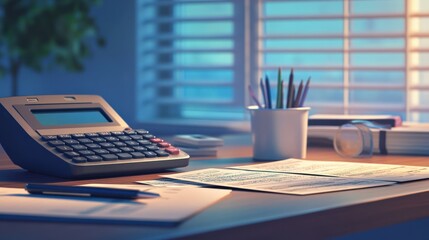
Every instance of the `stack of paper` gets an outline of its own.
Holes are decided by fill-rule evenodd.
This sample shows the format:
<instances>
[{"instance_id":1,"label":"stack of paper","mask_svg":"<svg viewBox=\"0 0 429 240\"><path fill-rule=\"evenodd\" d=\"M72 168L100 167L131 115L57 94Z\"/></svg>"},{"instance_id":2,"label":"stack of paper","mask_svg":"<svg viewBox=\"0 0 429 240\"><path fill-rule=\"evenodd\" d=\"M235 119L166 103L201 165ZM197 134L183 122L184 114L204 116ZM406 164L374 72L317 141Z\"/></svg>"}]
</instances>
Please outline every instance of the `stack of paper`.
<instances>
[{"instance_id":1,"label":"stack of paper","mask_svg":"<svg viewBox=\"0 0 429 240\"><path fill-rule=\"evenodd\" d=\"M196 156L217 156L218 147L223 145L223 139L218 138L199 134L192 134L190 135L176 135L173 139L173 144L181 149L190 155L191 157Z\"/></svg>"},{"instance_id":2,"label":"stack of paper","mask_svg":"<svg viewBox=\"0 0 429 240\"><path fill-rule=\"evenodd\" d=\"M243 166L231 167L227 169L219 169L213 168L164 176L166 177L181 180L212 185L269 192L303 195L330 192L374 187L390 185L402 182L411 181L429 178L429 167L380 164L356 163L344 162L314 161L295 159L288 159L283 161L279 161L262 164L255 164Z\"/></svg>"},{"instance_id":3,"label":"stack of paper","mask_svg":"<svg viewBox=\"0 0 429 240\"><path fill-rule=\"evenodd\" d=\"M222 186L232 188L244 189L286 194L303 195L320 193L347 190L364 188L382 186L394 184L393 182L358 179L332 177L328 177L304 175L259 171L251 171L236 169L224 169L210 168L201 170L170 175L166 175L165 177L194 182L218 186Z\"/></svg>"}]
</instances>

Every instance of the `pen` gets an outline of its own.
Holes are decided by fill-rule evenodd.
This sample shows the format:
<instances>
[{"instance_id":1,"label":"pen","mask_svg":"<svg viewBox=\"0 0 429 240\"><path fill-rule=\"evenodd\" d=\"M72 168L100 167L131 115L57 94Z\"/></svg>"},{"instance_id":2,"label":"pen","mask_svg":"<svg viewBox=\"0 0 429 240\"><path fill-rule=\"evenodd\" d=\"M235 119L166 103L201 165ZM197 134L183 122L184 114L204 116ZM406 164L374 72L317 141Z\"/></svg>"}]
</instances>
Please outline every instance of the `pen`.
<instances>
[{"instance_id":1,"label":"pen","mask_svg":"<svg viewBox=\"0 0 429 240\"><path fill-rule=\"evenodd\" d=\"M265 84L267 96L268 106L267 108L270 109L272 108L272 105L271 92L269 80L267 75L265 75Z\"/></svg>"},{"instance_id":2,"label":"pen","mask_svg":"<svg viewBox=\"0 0 429 240\"><path fill-rule=\"evenodd\" d=\"M34 184L30 183L25 186L26 190L31 194L57 195L68 196L100 197L109 198L132 199L143 198L153 198L160 197L160 195L156 193L140 191L139 190L127 189L108 188L102 187L74 186L53 185L45 184Z\"/></svg>"}]
</instances>

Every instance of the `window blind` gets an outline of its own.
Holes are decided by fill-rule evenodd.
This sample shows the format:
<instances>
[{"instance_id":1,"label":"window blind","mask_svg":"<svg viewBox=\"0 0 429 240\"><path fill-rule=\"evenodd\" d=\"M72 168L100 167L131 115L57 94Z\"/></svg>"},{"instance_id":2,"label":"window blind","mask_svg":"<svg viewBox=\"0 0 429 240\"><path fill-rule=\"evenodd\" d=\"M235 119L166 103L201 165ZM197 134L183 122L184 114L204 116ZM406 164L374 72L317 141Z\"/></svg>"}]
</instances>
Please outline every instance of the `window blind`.
<instances>
[{"instance_id":1,"label":"window blind","mask_svg":"<svg viewBox=\"0 0 429 240\"><path fill-rule=\"evenodd\" d=\"M427 57L428 27L427 27L429 3L417 0L311 0L265 1L259 0L258 22L261 27L257 37L261 43L258 48L260 63L258 69L259 76L267 72L274 80L278 66L289 70L292 66L298 79L312 77L311 91L308 96L308 105L312 107L312 113L371 114L392 114L399 115L410 121L429 121L428 109L424 103L428 100Z\"/></svg>"},{"instance_id":2,"label":"window blind","mask_svg":"<svg viewBox=\"0 0 429 240\"><path fill-rule=\"evenodd\" d=\"M407 121L429 122L429 108L425 104L429 99L429 2L422 0L175 0L139 0L137 11L137 63L137 114L140 121L221 120L241 121L246 119L245 106L251 102L246 91L248 83L257 86L260 77L268 75L272 81L273 93L276 87L277 69L282 67L286 80L289 69L294 67L296 82L311 75L312 81L306 104L312 108L311 113L382 114L393 114L402 116Z\"/></svg>"}]
</instances>

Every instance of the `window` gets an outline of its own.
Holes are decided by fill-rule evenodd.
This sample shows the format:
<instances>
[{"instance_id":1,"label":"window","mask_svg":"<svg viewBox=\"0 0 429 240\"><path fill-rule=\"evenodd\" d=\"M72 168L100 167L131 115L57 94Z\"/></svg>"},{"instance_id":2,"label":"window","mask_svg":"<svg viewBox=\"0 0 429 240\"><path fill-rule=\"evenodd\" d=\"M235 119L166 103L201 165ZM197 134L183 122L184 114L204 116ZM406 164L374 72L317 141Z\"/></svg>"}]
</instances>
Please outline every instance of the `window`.
<instances>
[{"instance_id":1,"label":"window","mask_svg":"<svg viewBox=\"0 0 429 240\"><path fill-rule=\"evenodd\" d=\"M244 29L241 11L244 1L140 1L139 7L138 30L139 43L138 60L138 115L141 121L160 121L165 120L178 121L182 119L244 120L244 85L242 81L244 77Z\"/></svg>"},{"instance_id":2,"label":"window","mask_svg":"<svg viewBox=\"0 0 429 240\"><path fill-rule=\"evenodd\" d=\"M311 76L312 81L307 103L312 113L387 114L399 115L409 121L429 122L429 107L425 105L429 98L429 2L421 0L231 0L193 0L171 1L140 0L138 11L138 61L137 110L140 121L219 120L241 121L246 119L245 107L250 101L245 87L251 82L256 87L259 78L267 74L272 81L272 89L276 89L276 71L280 67L287 72L293 66L297 80Z\"/></svg>"}]
</instances>

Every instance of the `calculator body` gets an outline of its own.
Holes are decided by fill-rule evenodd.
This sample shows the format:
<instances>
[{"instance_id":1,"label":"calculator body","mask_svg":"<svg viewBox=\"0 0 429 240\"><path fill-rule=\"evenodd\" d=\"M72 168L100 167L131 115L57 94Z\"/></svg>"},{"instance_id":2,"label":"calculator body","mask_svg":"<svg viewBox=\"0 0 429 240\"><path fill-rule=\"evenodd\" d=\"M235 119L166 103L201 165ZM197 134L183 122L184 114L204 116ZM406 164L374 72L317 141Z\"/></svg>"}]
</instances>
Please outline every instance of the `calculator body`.
<instances>
[{"instance_id":1,"label":"calculator body","mask_svg":"<svg viewBox=\"0 0 429 240\"><path fill-rule=\"evenodd\" d=\"M188 166L189 155L143 129L135 130L129 127L126 123L102 97L93 95L42 95L40 96L27 96L0 98L0 142L8 156L16 165L33 172L66 178L92 178L147 173L167 169Z\"/></svg>"}]
</instances>

